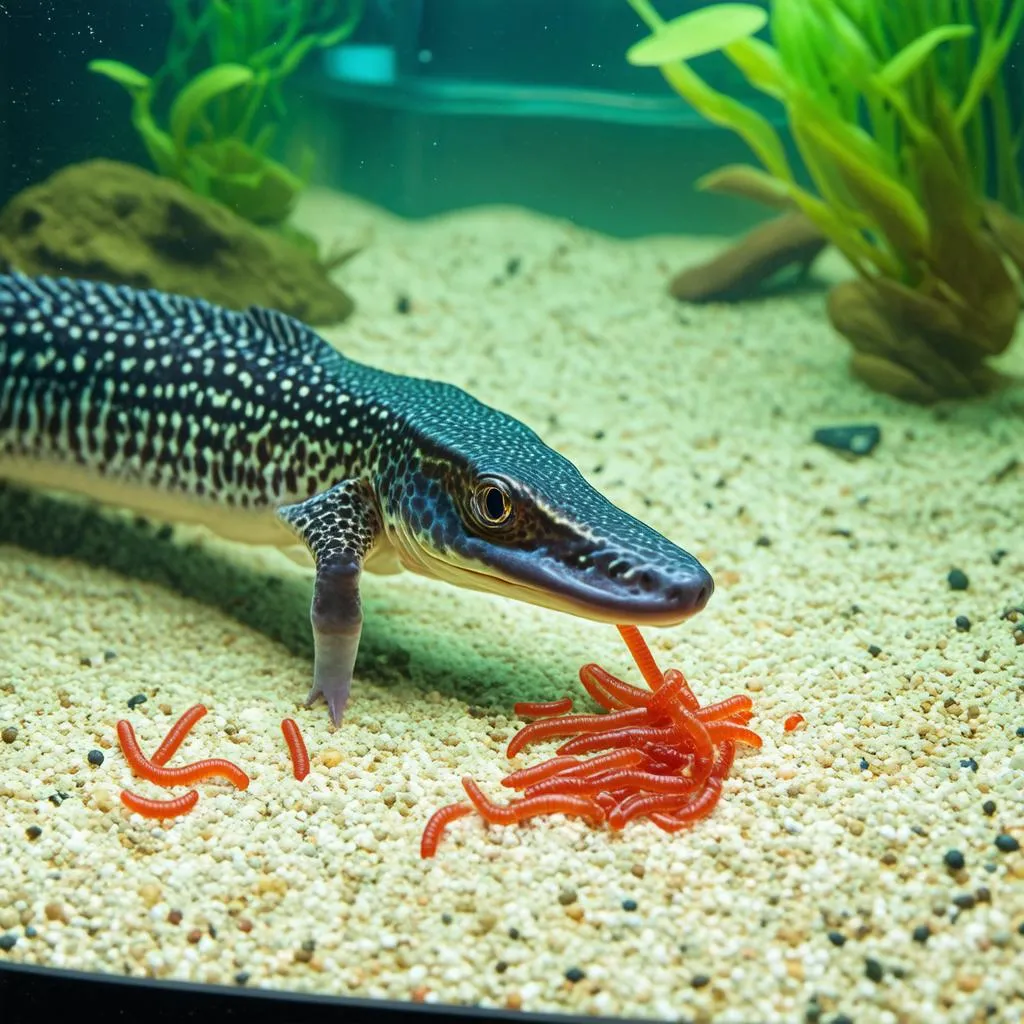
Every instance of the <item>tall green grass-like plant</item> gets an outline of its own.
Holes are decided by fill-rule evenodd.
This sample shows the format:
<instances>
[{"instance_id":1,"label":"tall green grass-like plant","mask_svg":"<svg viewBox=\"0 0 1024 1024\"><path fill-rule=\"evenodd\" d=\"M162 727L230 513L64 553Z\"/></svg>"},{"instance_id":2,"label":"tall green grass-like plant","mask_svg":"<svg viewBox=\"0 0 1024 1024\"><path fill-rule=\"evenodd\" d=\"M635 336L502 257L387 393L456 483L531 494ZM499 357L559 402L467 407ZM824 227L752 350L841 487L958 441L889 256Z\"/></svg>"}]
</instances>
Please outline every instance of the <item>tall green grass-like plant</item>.
<instances>
[{"instance_id":1,"label":"tall green grass-like plant","mask_svg":"<svg viewBox=\"0 0 1024 1024\"><path fill-rule=\"evenodd\" d=\"M92 60L87 67L121 84L131 95L133 124L158 172L181 182L197 193L215 199L256 224L277 225L285 220L308 179L313 157L307 149L296 172L267 155L285 111L281 85L313 50L334 45L351 35L362 15L364 0L217 0L168 0L174 21L164 64L152 77L114 60Z\"/></svg>"},{"instance_id":2,"label":"tall green grass-like plant","mask_svg":"<svg viewBox=\"0 0 1024 1024\"><path fill-rule=\"evenodd\" d=\"M877 388L920 401L981 393L995 382L984 360L1004 350L1011 341L1019 310L1019 291L986 219L985 189L1012 211L1024 205L1017 163L1020 139L1015 135L1001 69L1024 17L1024 0L930 0L926 3L893 3L889 0L772 0L770 16L749 4L717 4L665 23L647 0L627 0L653 33L627 51L632 64L658 66L671 86L703 116L742 135L763 166L741 170L746 187L792 205L849 259L859 279L834 288L828 303L832 322L854 345L853 371ZM781 104L813 189L799 185L778 134L766 117L708 86L687 62L708 50L721 50L752 86ZM773 44L753 36L768 20Z\"/></svg>"}]
</instances>

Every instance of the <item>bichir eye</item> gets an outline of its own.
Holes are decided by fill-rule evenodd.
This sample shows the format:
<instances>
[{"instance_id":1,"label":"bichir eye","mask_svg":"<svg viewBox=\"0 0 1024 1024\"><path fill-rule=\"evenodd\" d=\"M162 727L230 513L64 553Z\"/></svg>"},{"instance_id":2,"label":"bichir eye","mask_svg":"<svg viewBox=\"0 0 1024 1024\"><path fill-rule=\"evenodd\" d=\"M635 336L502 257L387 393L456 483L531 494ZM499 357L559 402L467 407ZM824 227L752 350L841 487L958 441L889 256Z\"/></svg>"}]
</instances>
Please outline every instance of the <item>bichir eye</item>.
<instances>
[{"instance_id":1,"label":"bichir eye","mask_svg":"<svg viewBox=\"0 0 1024 1024\"><path fill-rule=\"evenodd\" d=\"M480 524L486 527L496 527L506 525L512 517L513 507L511 498L506 487L502 482L492 479L486 479L478 484L475 490L473 500L473 511Z\"/></svg>"}]
</instances>

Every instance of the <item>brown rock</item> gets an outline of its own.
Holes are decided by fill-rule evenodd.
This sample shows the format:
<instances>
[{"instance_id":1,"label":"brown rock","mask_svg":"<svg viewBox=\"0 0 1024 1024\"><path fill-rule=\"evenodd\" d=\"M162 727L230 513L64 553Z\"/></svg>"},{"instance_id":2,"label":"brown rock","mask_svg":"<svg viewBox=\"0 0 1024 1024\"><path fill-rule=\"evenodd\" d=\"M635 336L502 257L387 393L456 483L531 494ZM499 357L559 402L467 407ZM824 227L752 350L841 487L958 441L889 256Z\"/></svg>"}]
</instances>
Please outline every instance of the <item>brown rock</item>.
<instances>
[{"instance_id":1,"label":"brown rock","mask_svg":"<svg viewBox=\"0 0 1024 1024\"><path fill-rule=\"evenodd\" d=\"M256 304L276 309L313 324L335 323L345 319L353 309L352 300L328 278L326 269L309 253L277 234L253 226L226 207L195 194L177 182L124 163L96 160L66 167L42 183L23 190L0 211L0 259L26 274L81 277L199 297L237 310Z\"/></svg>"}]
</instances>

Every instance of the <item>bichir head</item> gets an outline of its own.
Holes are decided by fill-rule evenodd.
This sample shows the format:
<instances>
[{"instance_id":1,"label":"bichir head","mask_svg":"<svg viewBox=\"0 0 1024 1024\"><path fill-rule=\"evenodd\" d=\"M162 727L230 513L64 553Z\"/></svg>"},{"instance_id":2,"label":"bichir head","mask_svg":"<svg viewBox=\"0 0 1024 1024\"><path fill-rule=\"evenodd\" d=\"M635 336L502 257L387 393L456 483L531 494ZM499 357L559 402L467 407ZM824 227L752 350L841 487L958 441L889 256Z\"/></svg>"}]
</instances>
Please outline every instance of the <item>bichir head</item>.
<instances>
[{"instance_id":1,"label":"bichir head","mask_svg":"<svg viewBox=\"0 0 1024 1024\"><path fill-rule=\"evenodd\" d=\"M696 558L608 501L586 481L573 464L546 445L525 425L449 386L423 382L416 414L405 421L417 424L402 439L396 438L383 479L381 504L386 533L406 567L432 577L601 621L653 625L675 625L703 608L713 591L713 579Z\"/></svg>"}]
</instances>

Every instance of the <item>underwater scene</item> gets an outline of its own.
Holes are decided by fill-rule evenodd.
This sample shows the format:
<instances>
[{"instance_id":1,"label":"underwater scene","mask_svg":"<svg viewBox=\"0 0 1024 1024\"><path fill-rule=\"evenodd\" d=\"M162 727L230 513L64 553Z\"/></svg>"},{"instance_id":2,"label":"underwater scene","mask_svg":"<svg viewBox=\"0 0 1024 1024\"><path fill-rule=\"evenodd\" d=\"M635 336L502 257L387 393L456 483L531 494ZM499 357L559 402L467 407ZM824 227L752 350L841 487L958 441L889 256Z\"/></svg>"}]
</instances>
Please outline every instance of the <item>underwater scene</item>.
<instances>
[{"instance_id":1,"label":"underwater scene","mask_svg":"<svg viewBox=\"0 0 1024 1024\"><path fill-rule=\"evenodd\" d=\"M1024 343L1017 338L1024 286L1024 0L507 0L0 0L0 1017L18 1021L19 987L78 974L77 999L98 979L133 979L157 1001L208 991L294 1021L311 995L344 1019L565 1019L876 1024L1024 1022Z\"/></svg>"}]
</instances>

